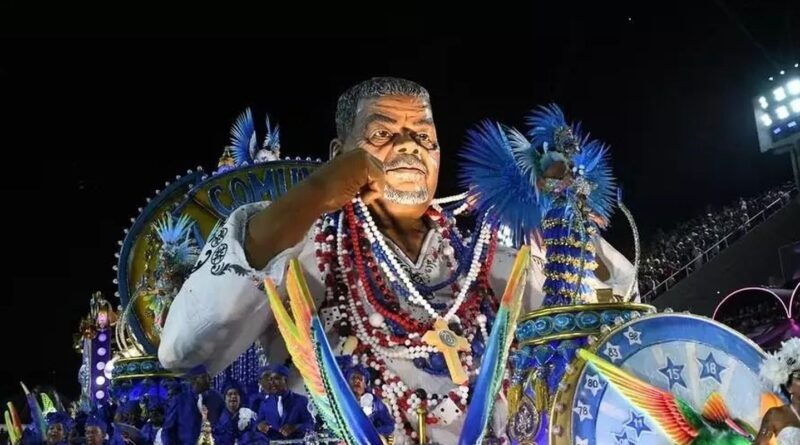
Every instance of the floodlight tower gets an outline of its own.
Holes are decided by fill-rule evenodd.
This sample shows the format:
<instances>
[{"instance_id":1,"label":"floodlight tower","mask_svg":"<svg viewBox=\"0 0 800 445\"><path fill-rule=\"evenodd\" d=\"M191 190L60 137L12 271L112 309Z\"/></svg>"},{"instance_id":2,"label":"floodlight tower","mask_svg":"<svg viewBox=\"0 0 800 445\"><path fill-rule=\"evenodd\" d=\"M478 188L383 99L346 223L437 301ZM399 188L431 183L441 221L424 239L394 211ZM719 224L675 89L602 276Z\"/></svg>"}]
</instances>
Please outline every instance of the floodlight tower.
<instances>
[{"instance_id":1,"label":"floodlight tower","mask_svg":"<svg viewBox=\"0 0 800 445\"><path fill-rule=\"evenodd\" d=\"M769 77L769 82L764 88L761 94L753 98L753 106L760 149L762 153L771 152L775 154L789 153L796 187L800 188L800 64L795 64L781 71L774 76Z\"/></svg>"}]
</instances>

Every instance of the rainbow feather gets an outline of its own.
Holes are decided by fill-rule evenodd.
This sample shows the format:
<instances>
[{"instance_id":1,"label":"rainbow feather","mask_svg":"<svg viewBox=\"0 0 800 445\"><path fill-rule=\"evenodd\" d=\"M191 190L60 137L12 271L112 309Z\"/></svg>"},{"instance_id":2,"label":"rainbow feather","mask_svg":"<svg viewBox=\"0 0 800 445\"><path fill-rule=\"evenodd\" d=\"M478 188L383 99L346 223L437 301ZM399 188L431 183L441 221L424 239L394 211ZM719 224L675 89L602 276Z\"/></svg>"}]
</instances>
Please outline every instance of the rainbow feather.
<instances>
[{"instance_id":1,"label":"rainbow feather","mask_svg":"<svg viewBox=\"0 0 800 445\"><path fill-rule=\"evenodd\" d=\"M20 419L15 407L11 402L7 402L8 409L4 412L5 424L9 435L10 443L13 444L17 444L21 440L23 431Z\"/></svg>"},{"instance_id":2,"label":"rainbow feather","mask_svg":"<svg viewBox=\"0 0 800 445\"><path fill-rule=\"evenodd\" d=\"M509 348L513 340L517 319L521 305L521 299L530 258L530 246L523 246L518 252L510 274L489 337L470 405L459 440L459 445L469 445L481 443L491 416L495 401L501 387L507 361Z\"/></svg>"},{"instance_id":3,"label":"rainbow feather","mask_svg":"<svg viewBox=\"0 0 800 445\"><path fill-rule=\"evenodd\" d=\"M42 410L36 398L35 394L31 393L23 382L20 382L26 397L30 411L31 419L31 428L37 440L45 441L47 429L47 424L42 412Z\"/></svg>"},{"instance_id":4,"label":"rainbow feather","mask_svg":"<svg viewBox=\"0 0 800 445\"><path fill-rule=\"evenodd\" d=\"M53 413L57 411L55 406L53 402L46 393L42 393L40 396L42 403L42 415L46 418L47 414Z\"/></svg>"},{"instance_id":5,"label":"rainbow feather","mask_svg":"<svg viewBox=\"0 0 800 445\"><path fill-rule=\"evenodd\" d=\"M615 366L592 353L584 349L579 349L578 354L582 359L592 364L614 387L625 398L632 404L647 413L663 431L671 441L678 445L689 445L698 435L702 422L698 416L686 416L693 411L688 405L668 392L648 384L629 373Z\"/></svg>"},{"instance_id":6,"label":"rainbow feather","mask_svg":"<svg viewBox=\"0 0 800 445\"><path fill-rule=\"evenodd\" d=\"M335 435L344 440L347 445L381 445L383 441L353 395L340 369L329 344L322 324L318 316L299 262L294 258L290 263L286 278L286 286L293 318L288 313L273 282L269 279L265 280L266 293L278 326L295 365L303 378L310 396L322 418Z\"/></svg>"}]
</instances>

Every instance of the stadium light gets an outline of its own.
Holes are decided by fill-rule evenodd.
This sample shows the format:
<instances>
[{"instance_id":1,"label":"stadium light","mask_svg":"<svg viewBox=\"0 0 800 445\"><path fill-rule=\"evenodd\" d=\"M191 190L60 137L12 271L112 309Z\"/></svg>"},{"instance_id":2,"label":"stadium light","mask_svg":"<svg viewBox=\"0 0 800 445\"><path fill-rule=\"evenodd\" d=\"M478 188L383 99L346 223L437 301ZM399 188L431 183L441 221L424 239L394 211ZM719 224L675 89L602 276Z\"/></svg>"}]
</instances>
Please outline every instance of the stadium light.
<instances>
[{"instance_id":1,"label":"stadium light","mask_svg":"<svg viewBox=\"0 0 800 445\"><path fill-rule=\"evenodd\" d=\"M764 82L759 89L759 94L752 98L752 104L761 153L771 152L775 154L789 153L796 185L800 189L800 64L795 62L794 67L787 67L769 78L769 82Z\"/></svg>"},{"instance_id":2,"label":"stadium light","mask_svg":"<svg viewBox=\"0 0 800 445\"><path fill-rule=\"evenodd\" d=\"M789 94L794 95L800 95L800 79L794 79L786 83L786 88Z\"/></svg>"}]
</instances>

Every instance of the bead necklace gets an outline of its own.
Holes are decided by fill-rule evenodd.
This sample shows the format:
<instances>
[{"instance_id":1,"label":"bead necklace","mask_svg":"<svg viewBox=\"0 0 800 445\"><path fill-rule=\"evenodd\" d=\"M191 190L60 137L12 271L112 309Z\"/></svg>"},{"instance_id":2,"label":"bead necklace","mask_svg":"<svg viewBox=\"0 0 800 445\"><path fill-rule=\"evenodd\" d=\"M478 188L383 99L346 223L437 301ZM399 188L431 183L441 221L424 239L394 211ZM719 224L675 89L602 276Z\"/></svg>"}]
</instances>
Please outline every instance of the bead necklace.
<instances>
[{"instance_id":1,"label":"bead necklace","mask_svg":"<svg viewBox=\"0 0 800 445\"><path fill-rule=\"evenodd\" d=\"M408 420L416 415L414 409L421 404L439 403L446 398L450 398L460 411L465 411L469 391L467 386L460 386L445 394L426 394L411 390L384 364L387 359L426 359L438 350L421 342L421 333L431 327L399 311L399 303L389 287L402 289L398 293L425 310L433 321L440 315L421 294L383 239L363 202L357 199L335 217L329 215L321 219L315 227L315 246L323 281L326 287L326 302L331 305L338 305L339 311L350 323L349 327L360 343L354 352L361 363L374 369L379 377L374 383L376 396L386 399L398 426L402 426L410 437L417 437ZM456 301L442 318L449 321L463 320L477 322L478 326L466 322L464 331L471 343L479 334L486 342L487 332L487 317L480 312L481 302L485 300L492 311L496 308L496 301L489 285L488 275L496 247L496 234L487 224L483 223L471 243L471 249L463 248L457 228L443 215L429 214L437 222L439 234L460 250L472 253L469 270L463 280L449 279ZM476 374L471 353L462 353L460 358L470 374ZM384 332L388 321L397 325L407 333L403 336ZM455 253L446 242L443 250L445 262ZM425 422L435 425L440 420L430 413ZM448 267L452 275L463 269L456 268L450 263ZM375 312L368 315L365 308L368 304ZM373 293L373 288L379 290L382 301Z\"/></svg>"}]
</instances>

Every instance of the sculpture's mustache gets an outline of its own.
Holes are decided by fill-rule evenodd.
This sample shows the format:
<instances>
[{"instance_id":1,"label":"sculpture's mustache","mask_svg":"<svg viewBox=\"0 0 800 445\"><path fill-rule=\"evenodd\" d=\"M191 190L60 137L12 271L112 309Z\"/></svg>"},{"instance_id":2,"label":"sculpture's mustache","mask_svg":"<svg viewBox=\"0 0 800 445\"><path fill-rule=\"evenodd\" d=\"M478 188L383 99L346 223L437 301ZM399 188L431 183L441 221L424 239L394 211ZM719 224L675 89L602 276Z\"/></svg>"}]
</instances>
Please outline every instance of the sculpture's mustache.
<instances>
[{"instance_id":1,"label":"sculpture's mustache","mask_svg":"<svg viewBox=\"0 0 800 445\"><path fill-rule=\"evenodd\" d=\"M384 169L386 171L402 168L418 169L427 175L428 169L422 161L414 155L404 153L397 156L385 164Z\"/></svg>"}]
</instances>

